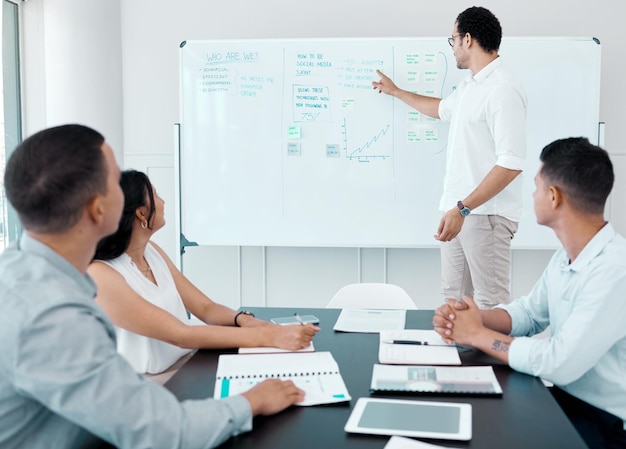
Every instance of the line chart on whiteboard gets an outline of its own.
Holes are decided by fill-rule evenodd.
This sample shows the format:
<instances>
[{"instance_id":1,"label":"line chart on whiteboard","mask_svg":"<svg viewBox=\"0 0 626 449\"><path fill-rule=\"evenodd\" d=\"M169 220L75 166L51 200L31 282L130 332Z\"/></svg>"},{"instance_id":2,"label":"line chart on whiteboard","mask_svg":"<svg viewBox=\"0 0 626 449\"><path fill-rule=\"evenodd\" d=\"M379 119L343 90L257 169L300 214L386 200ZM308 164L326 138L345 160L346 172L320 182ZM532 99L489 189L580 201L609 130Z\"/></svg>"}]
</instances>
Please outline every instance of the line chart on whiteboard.
<instances>
[{"instance_id":1,"label":"line chart on whiteboard","mask_svg":"<svg viewBox=\"0 0 626 449\"><path fill-rule=\"evenodd\" d=\"M348 127L346 119L344 117L342 126L343 144L346 159L355 160L359 162L369 162L376 159L383 160L392 157L389 150L390 146L382 143L383 138L387 136L391 126L387 124L374 135L366 141L355 147L350 147L348 132Z\"/></svg>"}]
</instances>

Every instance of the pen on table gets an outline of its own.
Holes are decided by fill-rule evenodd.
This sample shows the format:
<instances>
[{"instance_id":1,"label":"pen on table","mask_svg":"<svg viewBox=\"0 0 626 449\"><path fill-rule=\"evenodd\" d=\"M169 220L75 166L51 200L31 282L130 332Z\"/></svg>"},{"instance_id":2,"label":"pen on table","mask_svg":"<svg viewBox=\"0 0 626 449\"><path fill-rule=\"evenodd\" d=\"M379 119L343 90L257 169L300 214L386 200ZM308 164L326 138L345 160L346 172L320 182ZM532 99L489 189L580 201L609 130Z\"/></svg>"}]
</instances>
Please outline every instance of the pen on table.
<instances>
[{"instance_id":1,"label":"pen on table","mask_svg":"<svg viewBox=\"0 0 626 449\"><path fill-rule=\"evenodd\" d=\"M295 318L301 325L305 325L304 321L301 318L297 312L295 313L294 314Z\"/></svg>"},{"instance_id":2,"label":"pen on table","mask_svg":"<svg viewBox=\"0 0 626 449\"><path fill-rule=\"evenodd\" d=\"M406 340L388 340L383 342L383 343L392 344L397 344L416 345L428 345L428 342L424 341Z\"/></svg>"},{"instance_id":3,"label":"pen on table","mask_svg":"<svg viewBox=\"0 0 626 449\"><path fill-rule=\"evenodd\" d=\"M383 343L392 344L413 345L432 346L457 346L454 344L430 344L430 343L426 341L408 340L388 340L383 342Z\"/></svg>"}]
</instances>

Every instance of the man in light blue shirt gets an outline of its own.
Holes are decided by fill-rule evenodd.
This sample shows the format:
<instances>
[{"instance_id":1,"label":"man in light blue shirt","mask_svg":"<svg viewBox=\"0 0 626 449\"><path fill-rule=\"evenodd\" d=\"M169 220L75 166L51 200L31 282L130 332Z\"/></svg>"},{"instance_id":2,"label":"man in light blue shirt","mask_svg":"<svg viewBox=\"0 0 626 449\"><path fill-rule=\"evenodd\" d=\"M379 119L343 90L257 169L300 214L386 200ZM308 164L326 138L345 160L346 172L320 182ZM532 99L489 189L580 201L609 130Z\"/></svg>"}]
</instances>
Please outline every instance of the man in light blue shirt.
<instances>
[{"instance_id":1,"label":"man in light blue shirt","mask_svg":"<svg viewBox=\"0 0 626 449\"><path fill-rule=\"evenodd\" d=\"M554 255L530 294L511 303L492 310L479 310L471 297L464 297L460 303L450 299L436 311L433 321L435 328L447 341L475 346L519 371L544 378L556 384L553 394L590 448L626 448L626 276L626 242L604 218L604 207L614 181L613 167L607 153L584 138L570 138L556 141L545 147L540 156L542 164L535 178L534 207L538 222L553 229L563 246ZM545 330L550 325L550 336L546 338L528 338Z\"/></svg>"},{"instance_id":2,"label":"man in light blue shirt","mask_svg":"<svg viewBox=\"0 0 626 449\"><path fill-rule=\"evenodd\" d=\"M93 300L97 288L86 272L99 239L116 231L123 205L123 197L119 183L120 173L111 148L97 131L78 125L66 125L41 131L27 139L15 150L6 167L5 184L8 198L18 213L25 230L19 242L0 255L0 384L0 448L90 448L99 437L121 448L207 448L216 446L231 436L251 429L252 415L273 414L303 399L303 392L290 382L274 380L262 383L240 396L219 400L179 401L167 390L137 374L117 352L113 325Z\"/></svg>"}]
</instances>

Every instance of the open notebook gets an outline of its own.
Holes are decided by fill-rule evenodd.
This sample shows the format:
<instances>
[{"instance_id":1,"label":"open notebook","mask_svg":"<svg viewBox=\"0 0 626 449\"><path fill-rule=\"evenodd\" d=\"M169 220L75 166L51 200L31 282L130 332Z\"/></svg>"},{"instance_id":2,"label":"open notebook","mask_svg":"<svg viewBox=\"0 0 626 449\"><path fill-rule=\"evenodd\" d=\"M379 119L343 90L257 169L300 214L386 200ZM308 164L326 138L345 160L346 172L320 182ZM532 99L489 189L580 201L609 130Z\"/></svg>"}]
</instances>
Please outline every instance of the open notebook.
<instances>
[{"instance_id":1,"label":"open notebook","mask_svg":"<svg viewBox=\"0 0 626 449\"><path fill-rule=\"evenodd\" d=\"M344 402L351 399L339 370L338 366L330 352L297 352L293 353L243 354L223 354L219 356L214 395L215 400L239 394L244 392L266 379L277 378L284 380L292 380L296 386L305 391L305 400L297 404L302 406Z\"/></svg>"}]
</instances>

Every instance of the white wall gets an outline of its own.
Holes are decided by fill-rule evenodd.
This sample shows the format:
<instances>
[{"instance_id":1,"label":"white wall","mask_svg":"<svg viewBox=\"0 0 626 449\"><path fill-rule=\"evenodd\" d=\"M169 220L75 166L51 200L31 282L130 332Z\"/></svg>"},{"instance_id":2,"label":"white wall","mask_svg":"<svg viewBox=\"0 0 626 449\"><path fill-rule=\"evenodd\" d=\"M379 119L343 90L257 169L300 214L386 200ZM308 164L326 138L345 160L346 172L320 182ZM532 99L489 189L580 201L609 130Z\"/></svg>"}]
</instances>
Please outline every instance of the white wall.
<instances>
[{"instance_id":1,"label":"white wall","mask_svg":"<svg viewBox=\"0 0 626 449\"><path fill-rule=\"evenodd\" d=\"M123 153L123 124L121 54L120 2L116 1L82 0L78 2L70 0L31 0L21 5L22 23L21 27L24 128L24 135L27 136L46 127L67 123L79 123L93 127L103 134L114 149L119 161Z\"/></svg>"},{"instance_id":2,"label":"white wall","mask_svg":"<svg viewBox=\"0 0 626 449\"><path fill-rule=\"evenodd\" d=\"M56 0L31 0L26 5L45 27L33 31L33 40L45 39L31 54L44 60L45 73L31 75L32 80L26 84L32 105L43 100L44 110L29 110L26 125L32 130L60 121L84 118L104 133L124 155L124 166L146 170L166 201L168 225L155 238L173 257L176 245L173 207L175 195L173 145L173 124L179 122L178 49L182 40L232 38L378 37L449 36L457 13L476 2L459 0L426 3L406 0L388 0L382 5L372 0L318 0L309 2L282 0L231 0L223 2L200 0L167 1L163 0L84 1ZM183 258L184 272L210 297L229 305L323 306L340 286L350 282L375 281L396 283L404 287L421 307L433 307L439 303L439 252L435 249L202 247L188 248ZM607 122L605 146L612 155L618 177L608 215L620 233L626 234L626 213L620 205L626 204L626 139L625 114L626 93L621 78L621 61L623 52L622 17L615 0L565 0L513 2L486 0L480 3L499 16L506 36L594 36L601 40L603 56L602 68L601 119ZM552 252L544 251L516 250L513 255L513 296L525 293L539 275ZM99 57L100 53L116 56L120 50L122 66L113 67ZM123 94L123 127L116 101ZM53 60L72 70L52 68ZM123 135L123 146L114 140ZM66 95L70 105L62 103ZM63 39L54 41L60 32Z\"/></svg>"}]
</instances>

